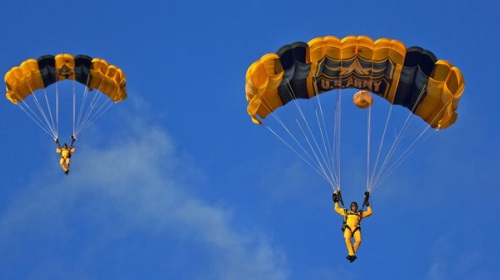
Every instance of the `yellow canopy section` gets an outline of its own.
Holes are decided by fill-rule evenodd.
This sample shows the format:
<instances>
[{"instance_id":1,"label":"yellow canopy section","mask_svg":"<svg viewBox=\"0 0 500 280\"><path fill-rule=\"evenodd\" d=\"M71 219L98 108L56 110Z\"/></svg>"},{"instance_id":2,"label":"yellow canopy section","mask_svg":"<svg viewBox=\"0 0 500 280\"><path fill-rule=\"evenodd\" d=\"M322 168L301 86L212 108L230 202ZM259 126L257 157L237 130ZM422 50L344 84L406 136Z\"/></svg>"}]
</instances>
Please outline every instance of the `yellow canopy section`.
<instances>
[{"instance_id":1,"label":"yellow canopy section","mask_svg":"<svg viewBox=\"0 0 500 280\"><path fill-rule=\"evenodd\" d=\"M44 88L43 82L40 75L40 71L38 67L37 60L33 59L29 59L23 62L22 62L20 66L16 66L7 72L4 78L6 84L7 90L6 98L15 104L24 99L35 90Z\"/></svg>"},{"instance_id":2,"label":"yellow canopy section","mask_svg":"<svg viewBox=\"0 0 500 280\"><path fill-rule=\"evenodd\" d=\"M416 114L420 116L433 127L437 127L441 129L449 127L457 120L458 116L456 112L458 108L459 101L463 93L465 86L464 79L459 69L453 66L450 62L444 60L440 60L435 63L435 66L433 72L427 83L427 94L416 111Z\"/></svg>"},{"instance_id":3,"label":"yellow canopy section","mask_svg":"<svg viewBox=\"0 0 500 280\"><path fill-rule=\"evenodd\" d=\"M91 89L96 88L108 96L112 101L118 102L126 98L127 98L126 87L126 79L125 75L123 71L117 67L113 65L109 65L107 61L95 57L92 61L92 66L90 71L91 75L91 83L87 86Z\"/></svg>"}]
</instances>

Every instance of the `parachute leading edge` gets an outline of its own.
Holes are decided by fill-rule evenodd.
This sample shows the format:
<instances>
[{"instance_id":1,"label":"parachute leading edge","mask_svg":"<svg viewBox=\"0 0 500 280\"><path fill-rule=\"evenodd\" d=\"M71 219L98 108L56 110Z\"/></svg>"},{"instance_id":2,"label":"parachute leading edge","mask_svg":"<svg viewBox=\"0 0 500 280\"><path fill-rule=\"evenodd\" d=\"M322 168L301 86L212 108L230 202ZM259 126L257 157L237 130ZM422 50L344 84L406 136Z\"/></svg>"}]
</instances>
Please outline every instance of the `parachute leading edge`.
<instances>
[{"instance_id":1,"label":"parachute leading edge","mask_svg":"<svg viewBox=\"0 0 500 280\"><path fill-rule=\"evenodd\" d=\"M55 56L49 55L42 56L37 59L29 59L14 67L6 73L4 80L6 84L7 92L6 96L12 103L16 104L22 101L36 90L43 89L51 85L56 82L64 80L74 80L86 86L90 90L97 89L103 93L116 103L127 98L126 85L126 78L124 72L115 66L111 65L103 59L94 58L84 55L59 54Z\"/></svg>"}]
</instances>

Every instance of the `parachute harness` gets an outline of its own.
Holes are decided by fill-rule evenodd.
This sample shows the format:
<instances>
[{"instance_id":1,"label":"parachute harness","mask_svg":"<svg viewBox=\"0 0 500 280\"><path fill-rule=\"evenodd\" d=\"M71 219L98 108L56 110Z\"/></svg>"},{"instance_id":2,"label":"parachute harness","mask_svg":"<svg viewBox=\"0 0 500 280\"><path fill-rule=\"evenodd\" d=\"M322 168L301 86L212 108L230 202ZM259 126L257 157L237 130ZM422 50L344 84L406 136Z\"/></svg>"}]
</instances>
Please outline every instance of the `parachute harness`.
<instances>
[{"instance_id":1,"label":"parachute harness","mask_svg":"<svg viewBox=\"0 0 500 280\"><path fill-rule=\"evenodd\" d=\"M349 229L350 232L351 230L351 238L357 230L361 231L361 226L359 225L353 230L351 229L347 223L348 216L351 215L357 216L361 221L362 219L363 211L361 210L355 212L350 210L344 209L344 216L343 223L341 227L342 232L346 231L345 230L345 229Z\"/></svg>"}]
</instances>

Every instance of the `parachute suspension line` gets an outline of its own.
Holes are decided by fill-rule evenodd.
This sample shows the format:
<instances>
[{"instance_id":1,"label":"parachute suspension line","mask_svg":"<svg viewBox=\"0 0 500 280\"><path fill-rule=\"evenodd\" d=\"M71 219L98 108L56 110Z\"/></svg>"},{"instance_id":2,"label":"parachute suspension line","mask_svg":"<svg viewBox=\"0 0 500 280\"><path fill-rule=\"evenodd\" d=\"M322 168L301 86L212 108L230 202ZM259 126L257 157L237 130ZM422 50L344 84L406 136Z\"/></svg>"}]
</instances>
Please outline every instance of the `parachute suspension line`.
<instances>
[{"instance_id":1,"label":"parachute suspension line","mask_svg":"<svg viewBox=\"0 0 500 280\"><path fill-rule=\"evenodd\" d=\"M295 137L294 133L291 132L289 127L283 122L278 114L271 114L276 122L277 122L291 139L287 141L277 132L267 125L266 124L266 128L273 134L282 142L287 146L305 162L316 172L324 178L333 188L335 184L329 176L327 176L322 166L317 164L318 160L315 160L300 141ZM290 110L286 110L295 120L304 135L304 130L298 121L298 119ZM263 98L263 104L270 112L272 107L269 104L265 98ZM289 93L293 100L294 98L294 92L290 89ZM299 150L296 149L295 146L299 148ZM290 143L296 143L293 145Z\"/></svg>"},{"instance_id":2,"label":"parachute suspension line","mask_svg":"<svg viewBox=\"0 0 500 280\"><path fill-rule=\"evenodd\" d=\"M40 102L37 96L33 91L29 85L31 91L33 92L31 95L31 99L38 111L37 114L31 107L28 102L23 100L18 103L19 106L41 129L52 137L57 137L57 130L55 125L53 119L47 95L44 88L45 100L45 106L47 109L48 113L45 112L44 106ZM47 114L50 116L48 118Z\"/></svg>"},{"instance_id":3,"label":"parachute suspension line","mask_svg":"<svg viewBox=\"0 0 500 280\"><path fill-rule=\"evenodd\" d=\"M367 156L366 177L366 190L370 192L371 191L370 180L370 162L371 142L371 105L368 109L367 130Z\"/></svg>"},{"instance_id":4,"label":"parachute suspension line","mask_svg":"<svg viewBox=\"0 0 500 280\"><path fill-rule=\"evenodd\" d=\"M377 177L374 181L372 189L379 185L406 159L415 150L416 146L426 140L430 135L424 138L423 137L430 127L430 125L426 126L423 130L412 142L403 152L389 167L385 173L383 173L393 155L396 149L404 137L407 136L406 131L408 130L411 120L414 116L413 112L423 96L423 94L426 90L425 85L420 92L416 102L414 106L410 111L401 129L397 134L393 143L387 154L382 166L378 172ZM392 109L392 106L389 107ZM385 128L384 133L385 135Z\"/></svg>"},{"instance_id":5,"label":"parachute suspension line","mask_svg":"<svg viewBox=\"0 0 500 280\"><path fill-rule=\"evenodd\" d=\"M404 123L399 131L395 131L395 136L394 140L387 153L379 170L374 169L372 173L377 174L372 181L372 186L378 185L394 171L396 167L402 163L402 159L407 158L401 156L395 161L387 171L385 171L394 153L402 140L408 129L411 119L413 115L412 111L410 111ZM383 134L384 135L380 143L379 152L380 153L382 149L385 138L387 128L392 110L393 106L391 104ZM378 157L377 159L377 165L378 163Z\"/></svg>"},{"instance_id":6,"label":"parachute suspension line","mask_svg":"<svg viewBox=\"0 0 500 280\"><path fill-rule=\"evenodd\" d=\"M76 117L75 119L76 111L76 86L75 88L76 81L73 81L72 104L72 136L76 137L77 136L76 131Z\"/></svg>"},{"instance_id":7,"label":"parachute suspension line","mask_svg":"<svg viewBox=\"0 0 500 280\"><path fill-rule=\"evenodd\" d=\"M46 121L48 126L52 132L52 136L55 138L59 137L58 136L58 123L56 122L54 122L54 118L52 114L52 111L46 90L44 88L44 93L45 103L47 110L48 114L48 118L44 112L43 108L41 112L41 113ZM42 108L41 105L40 108ZM58 108L57 106L56 109Z\"/></svg>"},{"instance_id":8,"label":"parachute suspension line","mask_svg":"<svg viewBox=\"0 0 500 280\"><path fill-rule=\"evenodd\" d=\"M381 177L380 181L376 184L377 186L387 178L396 168L410 156L415 149L417 145L422 143L429 138L431 134L428 133L424 138L425 133L429 130L430 126L427 126L419 135L405 150L394 162L388 169L388 171Z\"/></svg>"},{"instance_id":9,"label":"parachute suspension line","mask_svg":"<svg viewBox=\"0 0 500 280\"><path fill-rule=\"evenodd\" d=\"M371 180L370 169L371 157L370 159L371 153L371 118L372 108L370 105L368 108L367 130L367 155L366 184L366 191L371 192ZM374 84L373 83L374 63L375 62L371 61L371 66L370 85ZM377 159L378 159L380 152L381 148L379 148L379 153L378 151ZM387 124L386 122L386 126L387 128ZM385 130L384 133L385 135Z\"/></svg>"},{"instance_id":10,"label":"parachute suspension line","mask_svg":"<svg viewBox=\"0 0 500 280\"><path fill-rule=\"evenodd\" d=\"M56 89L55 96L55 106L56 114L55 121L56 133L56 137L54 138L58 138L59 122L59 93L57 80L55 84ZM45 93L45 90L44 91Z\"/></svg>"},{"instance_id":11,"label":"parachute suspension line","mask_svg":"<svg viewBox=\"0 0 500 280\"><path fill-rule=\"evenodd\" d=\"M83 116L84 112L84 109L86 101L88 94L88 85L90 81L90 75L88 75L86 85L86 87L84 88L78 111L78 116L76 121L75 122L75 128L73 133L76 138L78 134L79 134ZM76 95L75 97L75 104L76 102Z\"/></svg>"},{"instance_id":12,"label":"parachute suspension line","mask_svg":"<svg viewBox=\"0 0 500 280\"><path fill-rule=\"evenodd\" d=\"M412 153L415 149L417 145L422 143L426 141L432 134L438 130L432 131L431 130L432 133L426 133L432 128L429 124L418 136L411 144L403 153L398 159L399 163L396 167L395 163L393 168L392 166L391 169L394 169ZM450 100L440 111L432 120L431 123L434 123L436 120L446 108L452 101ZM426 89L424 88L421 93L421 95L424 90ZM384 176L387 177L388 175Z\"/></svg>"},{"instance_id":13,"label":"parachute suspension line","mask_svg":"<svg viewBox=\"0 0 500 280\"><path fill-rule=\"evenodd\" d=\"M342 106L341 97L341 93L342 93L341 89L337 89L338 95L336 95L335 108L333 116L333 131L331 132L333 136L332 138L332 142L330 145L331 153L330 159L330 163L332 171L332 175L337 183L334 189L336 190L340 190L340 167L341 161L340 159L341 155L340 151L341 135L340 136L341 128L341 104Z\"/></svg>"},{"instance_id":14,"label":"parachute suspension line","mask_svg":"<svg viewBox=\"0 0 500 280\"><path fill-rule=\"evenodd\" d=\"M321 150L320 146L317 141L304 113L288 81L287 83L288 91L296 108L298 113L299 113L300 117L295 117L295 121L305 140L308 146L310 151L314 157L317 168L321 173L323 177L327 178L330 177L327 166L328 160L325 159L325 155ZM331 179L327 179L328 182L331 182ZM304 147L303 149L306 154L307 154ZM300 120L302 120L303 125L302 125ZM317 121L319 118L317 115ZM315 112L317 113L317 109Z\"/></svg>"},{"instance_id":15,"label":"parachute suspension line","mask_svg":"<svg viewBox=\"0 0 500 280\"><path fill-rule=\"evenodd\" d=\"M102 96L105 94L100 94L97 89L94 95L87 108L83 109L85 104L82 104L82 111L80 112L86 111L80 116L82 116L81 120L78 123L75 135L77 135L84 130L102 116L114 103L109 99L103 101L100 99L107 98Z\"/></svg>"},{"instance_id":16,"label":"parachute suspension line","mask_svg":"<svg viewBox=\"0 0 500 280\"><path fill-rule=\"evenodd\" d=\"M383 146L383 144L385 141L386 134L389 123L390 118L392 111L393 106L389 106L389 109L384 127L378 149L377 154L377 156L374 162L374 166L371 173L370 178L370 183L367 185L370 186L368 190L370 192L372 192L374 179L377 171L378 165L382 150ZM382 167L381 170L383 169Z\"/></svg>"},{"instance_id":17,"label":"parachute suspension line","mask_svg":"<svg viewBox=\"0 0 500 280\"><path fill-rule=\"evenodd\" d=\"M317 108L315 112L318 128L321 135L321 139L324 151L324 153L321 153L323 160L329 175L332 177L330 181L336 181L335 176L336 176L334 168L334 162L332 161L334 154L333 148L331 148L330 139L326 125L325 114L322 106L321 99L319 94L315 94L317 102ZM318 149L319 151L319 146Z\"/></svg>"},{"instance_id":18,"label":"parachute suspension line","mask_svg":"<svg viewBox=\"0 0 500 280\"><path fill-rule=\"evenodd\" d=\"M341 140L342 108L342 91L339 87L338 91L337 100L335 108L334 131L334 141L333 146L335 157L334 155L334 160L336 160L336 164L333 165L337 167L336 169L337 179L337 185L336 190L340 190L341 174Z\"/></svg>"},{"instance_id":19,"label":"parachute suspension line","mask_svg":"<svg viewBox=\"0 0 500 280\"><path fill-rule=\"evenodd\" d=\"M90 81L90 74L87 79L87 83L81 98L80 106L77 119L75 123L74 136L76 137L80 132L84 130L88 127L98 119L114 104L111 100L103 96L97 88L99 88L100 84L98 85L94 94L87 105L88 94L89 95L88 85ZM75 96L75 105L76 103L76 94Z\"/></svg>"},{"instance_id":20,"label":"parachute suspension line","mask_svg":"<svg viewBox=\"0 0 500 280\"><path fill-rule=\"evenodd\" d=\"M337 168L338 184L336 190L340 191L341 187L341 142L342 120L342 88L343 87L339 86L338 91L338 96L337 103L335 109L335 114L334 133L336 137L334 141L334 146L336 149L336 155L335 159L337 160ZM343 52L340 52L340 71L338 75L339 80L342 84L343 78L342 74L344 70L343 65L344 59L342 55Z\"/></svg>"},{"instance_id":21,"label":"parachute suspension line","mask_svg":"<svg viewBox=\"0 0 500 280\"><path fill-rule=\"evenodd\" d=\"M302 150L303 153L309 156L309 160L305 158L302 154L292 147L292 145L290 144L276 132L273 129L266 125L267 130L268 129L279 139L302 159L307 163L315 170L319 173L322 174L309 162L313 160L312 159L306 152L303 147L293 134L281 119L280 117L273 113L273 117L294 141Z\"/></svg>"},{"instance_id":22,"label":"parachute suspension line","mask_svg":"<svg viewBox=\"0 0 500 280\"><path fill-rule=\"evenodd\" d=\"M297 155L308 165L316 172L321 176L333 187L335 183L331 181L331 178L327 176L322 172L316 166L311 163L311 159L309 160L307 159L291 145L278 134L273 129L266 125L265 127L281 141L288 147Z\"/></svg>"},{"instance_id":23,"label":"parachute suspension line","mask_svg":"<svg viewBox=\"0 0 500 280\"><path fill-rule=\"evenodd\" d=\"M33 110L25 101L21 101L17 104L21 110L25 112L26 115L45 132L50 136L55 138L55 134L53 130L46 124L44 125L42 120L40 118Z\"/></svg>"}]
</instances>

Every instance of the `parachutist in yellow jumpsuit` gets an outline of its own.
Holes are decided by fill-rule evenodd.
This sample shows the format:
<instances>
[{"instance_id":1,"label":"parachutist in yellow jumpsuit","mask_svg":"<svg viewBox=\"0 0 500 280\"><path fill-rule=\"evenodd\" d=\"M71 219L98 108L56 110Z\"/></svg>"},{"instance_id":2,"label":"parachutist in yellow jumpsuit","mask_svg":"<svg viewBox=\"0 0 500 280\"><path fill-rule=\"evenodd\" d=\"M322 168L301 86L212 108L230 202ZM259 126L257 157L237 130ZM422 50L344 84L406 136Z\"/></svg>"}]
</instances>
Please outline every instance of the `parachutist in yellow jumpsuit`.
<instances>
[{"instance_id":1,"label":"parachutist in yellow jumpsuit","mask_svg":"<svg viewBox=\"0 0 500 280\"><path fill-rule=\"evenodd\" d=\"M358 210L358 205L356 202L352 202L350 206L350 210L343 208L339 206L340 195L339 191L333 194L334 206L334 211L343 216L344 216L344 223L342 229L344 232L344 236L348 252L348 256L346 257L351 263L357 258L355 254L360 245L362 240L361 233L360 221L364 218L369 216L373 213L368 201L369 195L368 191L365 194L365 200L363 205L367 205L367 211ZM352 244L352 238L354 238L354 244Z\"/></svg>"},{"instance_id":2,"label":"parachutist in yellow jumpsuit","mask_svg":"<svg viewBox=\"0 0 500 280\"><path fill-rule=\"evenodd\" d=\"M69 148L65 142L61 148L58 138L54 138L57 145L56 152L56 153L60 154L60 164L62 168L66 175L68 175L69 171L70 164L71 154L75 152L74 143L77 139L73 136L71 136L72 141L70 146Z\"/></svg>"}]
</instances>

